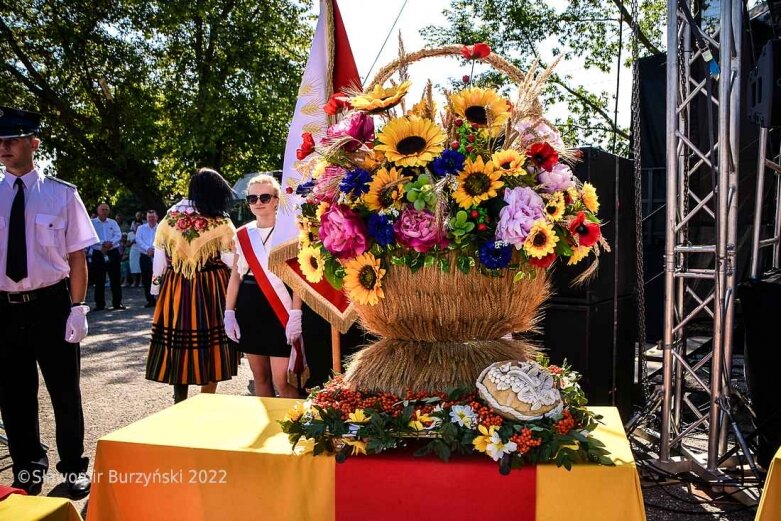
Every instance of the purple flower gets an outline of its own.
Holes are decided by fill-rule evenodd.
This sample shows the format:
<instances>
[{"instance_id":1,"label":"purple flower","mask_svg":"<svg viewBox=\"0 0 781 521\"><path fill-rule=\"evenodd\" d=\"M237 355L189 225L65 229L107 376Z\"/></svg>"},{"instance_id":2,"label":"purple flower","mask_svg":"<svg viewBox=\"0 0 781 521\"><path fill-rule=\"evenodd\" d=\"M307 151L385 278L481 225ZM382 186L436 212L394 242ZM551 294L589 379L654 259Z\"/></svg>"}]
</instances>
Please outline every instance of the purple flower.
<instances>
[{"instance_id":1,"label":"purple flower","mask_svg":"<svg viewBox=\"0 0 781 521\"><path fill-rule=\"evenodd\" d=\"M386 247L396 241L395 240L393 225L390 221L387 216L373 213L369 215L368 222L368 234L381 246Z\"/></svg>"},{"instance_id":2,"label":"purple flower","mask_svg":"<svg viewBox=\"0 0 781 521\"><path fill-rule=\"evenodd\" d=\"M541 197L530 188L526 187L520 187L504 191L504 199L507 205L500 210L499 219L496 231L496 239L509 243L520 249L527 237L535 221L544 217L544 203Z\"/></svg>"},{"instance_id":3,"label":"purple flower","mask_svg":"<svg viewBox=\"0 0 781 521\"><path fill-rule=\"evenodd\" d=\"M539 183L543 185L543 188L546 192L551 193L558 191L563 191L575 186L572 170L566 164L558 163L549 171L542 171L537 178Z\"/></svg>"},{"instance_id":4,"label":"purple flower","mask_svg":"<svg viewBox=\"0 0 781 521\"><path fill-rule=\"evenodd\" d=\"M559 133L546 124L544 121L539 121L533 125L534 120L528 119L523 119L517 123L514 129L519 133L521 148L525 148L533 142L545 141L554 147L563 148L564 144Z\"/></svg>"},{"instance_id":5,"label":"purple flower","mask_svg":"<svg viewBox=\"0 0 781 521\"><path fill-rule=\"evenodd\" d=\"M465 156L458 151L447 149L438 157L433 161L430 168L435 175L439 177L442 177L449 174L454 175L458 174L463 169L465 158Z\"/></svg>"},{"instance_id":6,"label":"purple flower","mask_svg":"<svg viewBox=\"0 0 781 521\"><path fill-rule=\"evenodd\" d=\"M512 248L496 241L490 241L480 246L478 250L480 262L490 269L501 269L506 267L510 262L512 254Z\"/></svg>"},{"instance_id":7,"label":"purple flower","mask_svg":"<svg viewBox=\"0 0 781 521\"><path fill-rule=\"evenodd\" d=\"M322 215L319 236L325 248L336 257L342 259L353 258L367 251L367 233L366 228L359 216L348 207L343 205L333 205Z\"/></svg>"},{"instance_id":8,"label":"purple flower","mask_svg":"<svg viewBox=\"0 0 781 521\"><path fill-rule=\"evenodd\" d=\"M374 140L374 123L372 117L362 112L357 112L326 129L326 137L321 142L326 144L344 137L349 137L353 138L341 147L348 152L354 152L366 142L370 142Z\"/></svg>"},{"instance_id":9,"label":"purple flower","mask_svg":"<svg viewBox=\"0 0 781 521\"><path fill-rule=\"evenodd\" d=\"M436 246L443 248L447 245L447 240L442 230L438 227L434 214L427 210L416 210L413 208L409 207L404 210L399 218L394 224L394 229L397 241L404 246L413 249L418 252L424 253Z\"/></svg>"}]
</instances>

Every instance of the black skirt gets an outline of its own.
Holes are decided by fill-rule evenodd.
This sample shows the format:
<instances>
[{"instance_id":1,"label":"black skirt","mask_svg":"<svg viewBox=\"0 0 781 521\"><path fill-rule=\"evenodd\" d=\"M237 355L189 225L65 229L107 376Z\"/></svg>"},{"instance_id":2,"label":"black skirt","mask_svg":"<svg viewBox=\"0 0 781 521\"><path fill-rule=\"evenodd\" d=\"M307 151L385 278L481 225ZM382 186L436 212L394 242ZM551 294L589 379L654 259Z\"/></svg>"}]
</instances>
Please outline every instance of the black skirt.
<instances>
[{"instance_id":1,"label":"black skirt","mask_svg":"<svg viewBox=\"0 0 781 521\"><path fill-rule=\"evenodd\" d=\"M290 356L291 347L287 342L285 331L271 306L252 275L244 275L239 289L235 312L241 335L239 341L235 346L238 351L249 354L286 358Z\"/></svg>"}]
</instances>

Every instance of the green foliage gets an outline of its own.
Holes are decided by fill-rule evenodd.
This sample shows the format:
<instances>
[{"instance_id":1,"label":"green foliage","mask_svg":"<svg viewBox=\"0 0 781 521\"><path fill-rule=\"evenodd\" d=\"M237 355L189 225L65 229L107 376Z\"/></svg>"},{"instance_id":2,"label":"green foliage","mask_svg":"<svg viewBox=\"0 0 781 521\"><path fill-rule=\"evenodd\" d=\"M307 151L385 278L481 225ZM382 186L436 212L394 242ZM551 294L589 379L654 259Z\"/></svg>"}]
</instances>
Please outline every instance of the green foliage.
<instances>
[{"instance_id":1,"label":"green foliage","mask_svg":"<svg viewBox=\"0 0 781 521\"><path fill-rule=\"evenodd\" d=\"M405 184L406 199L413 203L415 209L420 211L427 207L431 211L436 207L437 196L431 178L428 174L422 174L413 182Z\"/></svg>"},{"instance_id":2,"label":"green foliage","mask_svg":"<svg viewBox=\"0 0 781 521\"><path fill-rule=\"evenodd\" d=\"M295 103L299 80L311 39L311 30L305 19L307 7L294 0L259 2L248 0L199 0L191 2L84 0L0 0L0 79L5 87L0 93L0 104L39 109L44 115L43 141L45 153L53 162L53 168L61 177L77 183L88 207L100 200L114 201L123 191L135 194L145 207L164 209L167 198L186 194L187 177L200 165L219 169L230 182L247 172L280 168L289 119Z\"/></svg>"}]
</instances>

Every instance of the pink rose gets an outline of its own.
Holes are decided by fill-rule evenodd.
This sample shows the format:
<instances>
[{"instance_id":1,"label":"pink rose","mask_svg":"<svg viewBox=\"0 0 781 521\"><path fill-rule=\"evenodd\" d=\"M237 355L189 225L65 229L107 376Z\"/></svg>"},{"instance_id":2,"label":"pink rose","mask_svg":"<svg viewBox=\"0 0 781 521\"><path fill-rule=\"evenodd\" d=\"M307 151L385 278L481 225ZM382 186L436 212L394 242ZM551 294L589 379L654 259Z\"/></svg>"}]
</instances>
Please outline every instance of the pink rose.
<instances>
[{"instance_id":1,"label":"pink rose","mask_svg":"<svg viewBox=\"0 0 781 521\"><path fill-rule=\"evenodd\" d=\"M336 257L342 259L353 258L363 253L368 249L367 240L367 231L365 225L358 215L345 205L333 205L322 215L319 236L325 248Z\"/></svg>"},{"instance_id":2,"label":"pink rose","mask_svg":"<svg viewBox=\"0 0 781 521\"><path fill-rule=\"evenodd\" d=\"M176 222L176 228L181 231L183 231L187 229L191 226L191 222L189 218L187 217L183 217Z\"/></svg>"},{"instance_id":3,"label":"pink rose","mask_svg":"<svg viewBox=\"0 0 781 521\"><path fill-rule=\"evenodd\" d=\"M196 217L193 221L193 225L196 230L201 231L206 229L208 225L208 220L202 217Z\"/></svg>"},{"instance_id":4,"label":"pink rose","mask_svg":"<svg viewBox=\"0 0 781 521\"><path fill-rule=\"evenodd\" d=\"M418 252L425 253L435 246L442 248L446 247L448 242L443 231L437 225L435 215L427 210L416 210L408 206L403 212L400 217L394 224L394 230L399 243Z\"/></svg>"},{"instance_id":5,"label":"pink rose","mask_svg":"<svg viewBox=\"0 0 781 521\"><path fill-rule=\"evenodd\" d=\"M342 146L347 152L355 152L364 142L371 142L375 140L374 129L374 123L372 117L362 112L357 112L335 124L328 128L326 132L326 137L322 142L327 143L346 137L353 138Z\"/></svg>"}]
</instances>

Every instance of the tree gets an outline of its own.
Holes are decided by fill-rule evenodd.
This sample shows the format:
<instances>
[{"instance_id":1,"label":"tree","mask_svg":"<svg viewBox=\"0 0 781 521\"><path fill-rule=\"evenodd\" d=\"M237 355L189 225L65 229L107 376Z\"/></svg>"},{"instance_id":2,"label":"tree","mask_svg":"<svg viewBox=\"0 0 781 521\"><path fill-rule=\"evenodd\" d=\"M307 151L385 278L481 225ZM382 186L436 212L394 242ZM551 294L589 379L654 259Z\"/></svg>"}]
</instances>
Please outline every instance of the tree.
<instances>
[{"instance_id":1,"label":"tree","mask_svg":"<svg viewBox=\"0 0 781 521\"><path fill-rule=\"evenodd\" d=\"M648 0L641 3L639 21L632 20L627 0L570 0L563 9L553 8L552 2L505 0L451 0L450 6L444 13L448 21L447 27L430 26L421 31L431 44L436 45L485 41L496 51L526 71L534 59L541 59L540 49L541 45L552 46L553 54L563 54L564 59L581 59L585 67L607 72L616 65L620 47L623 61L631 59L631 32L637 31L641 56L660 52L663 23L667 4L662 0ZM625 150L630 135L626 129L616 127L613 120L612 96L606 92L594 92L573 82L571 78L554 75L545 94L547 103L564 102L568 104L571 115L566 121L557 121L568 142L597 141L607 146L615 132L618 138L617 150ZM507 79L497 74L487 73L476 81L499 86L505 85Z\"/></svg>"},{"instance_id":2,"label":"tree","mask_svg":"<svg viewBox=\"0 0 781 521\"><path fill-rule=\"evenodd\" d=\"M45 116L43 139L58 175L78 184L86 201L112 200L122 188L134 194L148 207L164 210L167 198L184 192L188 175L201 165L216 168L232 181L248 171L280 168L288 123L294 107L298 85L311 38L311 26L307 22L307 7L292 0L261 2L253 0L197 0L190 2L167 2L160 0L0 0L0 79L6 88L0 92L0 104L37 107Z\"/></svg>"}]
</instances>

